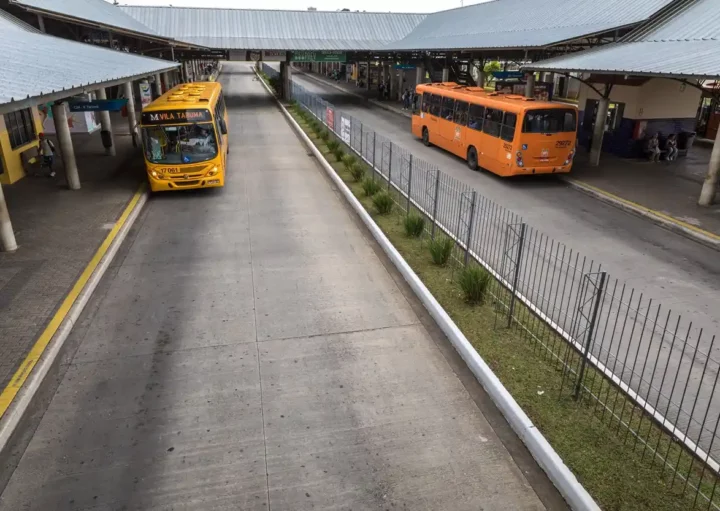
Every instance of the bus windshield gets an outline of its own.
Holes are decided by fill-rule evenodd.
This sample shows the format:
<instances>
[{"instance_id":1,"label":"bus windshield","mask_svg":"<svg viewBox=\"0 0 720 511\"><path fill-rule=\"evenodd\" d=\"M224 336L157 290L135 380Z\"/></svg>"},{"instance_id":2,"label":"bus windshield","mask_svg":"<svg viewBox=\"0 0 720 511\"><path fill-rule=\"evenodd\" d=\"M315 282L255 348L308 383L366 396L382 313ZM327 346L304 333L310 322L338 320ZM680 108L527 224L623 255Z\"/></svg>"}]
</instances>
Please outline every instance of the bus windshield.
<instances>
[{"instance_id":1,"label":"bus windshield","mask_svg":"<svg viewBox=\"0 0 720 511\"><path fill-rule=\"evenodd\" d=\"M142 128L143 143L146 157L149 162L157 164L186 164L207 161L216 157L218 153L217 141L212 123L198 123L190 125L161 125Z\"/></svg>"},{"instance_id":2,"label":"bus windshield","mask_svg":"<svg viewBox=\"0 0 720 511\"><path fill-rule=\"evenodd\" d=\"M522 131L525 133L543 133L576 132L576 114L574 109L537 109L535 110L528 110L525 114Z\"/></svg>"}]
</instances>

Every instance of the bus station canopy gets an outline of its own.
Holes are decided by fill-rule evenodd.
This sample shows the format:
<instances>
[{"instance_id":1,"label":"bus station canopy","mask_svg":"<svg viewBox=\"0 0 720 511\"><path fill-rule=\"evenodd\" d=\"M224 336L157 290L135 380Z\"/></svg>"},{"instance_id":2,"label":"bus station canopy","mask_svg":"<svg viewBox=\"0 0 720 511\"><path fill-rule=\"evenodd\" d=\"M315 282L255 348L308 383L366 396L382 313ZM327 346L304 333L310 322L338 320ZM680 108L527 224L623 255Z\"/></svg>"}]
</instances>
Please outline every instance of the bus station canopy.
<instances>
[{"instance_id":1,"label":"bus station canopy","mask_svg":"<svg viewBox=\"0 0 720 511\"><path fill-rule=\"evenodd\" d=\"M46 35L0 10L0 54L2 58L0 69L0 114L44 101L52 101L95 89L104 85L112 85L176 68L179 64Z\"/></svg>"},{"instance_id":2,"label":"bus station canopy","mask_svg":"<svg viewBox=\"0 0 720 511\"><path fill-rule=\"evenodd\" d=\"M682 11L669 18L660 18L639 28L620 42L539 62L524 67L535 70L563 72L590 72L596 74L608 74L662 76L669 77L720 78L720 2L716 0L697 0L685 5Z\"/></svg>"}]
</instances>

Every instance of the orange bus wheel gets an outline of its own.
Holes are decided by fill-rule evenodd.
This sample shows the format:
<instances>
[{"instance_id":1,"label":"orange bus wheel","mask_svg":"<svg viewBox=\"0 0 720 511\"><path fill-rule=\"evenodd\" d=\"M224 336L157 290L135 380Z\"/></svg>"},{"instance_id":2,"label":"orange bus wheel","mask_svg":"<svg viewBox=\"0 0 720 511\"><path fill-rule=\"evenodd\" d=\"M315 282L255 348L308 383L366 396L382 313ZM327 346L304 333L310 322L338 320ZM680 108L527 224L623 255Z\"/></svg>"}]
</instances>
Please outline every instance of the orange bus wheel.
<instances>
[{"instance_id":1,"label":"orange bus wheel","mask_svg":"<svg viewBox=\"0 0 720 511\"><path fill-rule=\"evenodd\" d=\"M423 144L426 146L431 146L429 132L427 128L423 126L422 134L422 138Z\"/></svg>"},{"instance_id":2,"label":"orange bus wheel","mask_svg":"<svg viewBox=\"0 0 720 511\"><path fill-rule=\"evenodd\" d=\"M467 157L467 162L470 169L474 171L478 170L478 157L477 152L475 148L471 146L468 150Z\"/></svg>"}]
</instances>

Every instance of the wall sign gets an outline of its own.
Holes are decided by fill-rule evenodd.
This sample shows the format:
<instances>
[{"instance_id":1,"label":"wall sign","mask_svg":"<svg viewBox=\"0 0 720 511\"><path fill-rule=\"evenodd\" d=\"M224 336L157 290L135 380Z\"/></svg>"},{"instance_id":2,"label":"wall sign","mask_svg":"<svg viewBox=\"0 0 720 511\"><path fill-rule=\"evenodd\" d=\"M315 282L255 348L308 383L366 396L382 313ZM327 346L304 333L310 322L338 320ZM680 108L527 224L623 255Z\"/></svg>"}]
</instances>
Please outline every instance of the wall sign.
<instances>
[{"instance_id":1,"label":"wall sign","mask_svg":"<svg viewBox=\"0 0 720 511\"><path fill-rule=\"evenodd\" d=\"M347 56L345 52L314 51L298 51L294 52L291 52L291 61L296 62L346 62Z\"/></svg>"}]
</instances>

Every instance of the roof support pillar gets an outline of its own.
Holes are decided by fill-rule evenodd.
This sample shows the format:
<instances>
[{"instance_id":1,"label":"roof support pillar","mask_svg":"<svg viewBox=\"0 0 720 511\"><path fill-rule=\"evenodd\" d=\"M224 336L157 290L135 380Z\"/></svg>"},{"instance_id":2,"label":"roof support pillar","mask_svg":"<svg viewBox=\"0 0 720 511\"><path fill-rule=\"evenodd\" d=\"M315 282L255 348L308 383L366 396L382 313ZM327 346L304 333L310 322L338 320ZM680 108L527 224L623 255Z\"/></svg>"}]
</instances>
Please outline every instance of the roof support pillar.
<instances>
[{"instance_id":1,"label":"roof support pillar","mask_svg":"<svg viewBox=\"0 0 720 511\"><path fill-rule=\"evenodd\" d=\"M100 118L101 128L101 137L107 155L112 156L116 155L110 115L109 111L99 111L98 113ZM99 88L96 92L97 98L100 100L107 100L106 88Z\"/></svg>"},{"instance_id":2,"label":"roof support pillar","mask_svg":"<svg viewBox=\"0 0 720 511\"><path fill-rule=\"evenodd\" d=\"M0 250L10 252L17 250L17 245L7 206L1 184L0 185Z\"/></svg>"},{"instance_id":3,"label":"roof support pillar","mask_svg":"<svg viewBox=\"0 0 720 511\"><path fill-rule=\"evenodd\" d=\"M597 111L594 126L589 159L589 164L592 166L598 166L602 149L603 140L609 104L609 91L606 87L606 94L598 100Z\"/></svg>"},{"instance_id":4,"label":"roof support pillar","mask_svg":"<svg viewBox=\"0 0 720 511\"><path fill-rule=\"evenodd\" d=\"M371 63L369 60L366 64L366 79L365 88L370 91L370 84L371 80L370 77Z\"/></svg>"},{"instance_id":5,"label":"roof support pillar","mask_svg":"<svg viewBox=\"0 0 720 511\"><path fill-rule=\"evenodd\" d=\"M423 63L422 62L418 62L416 66L416 85L419 85L424 83L425 79L425 68Z\"/></svg>"},{"instance_id":6,"label":"roof support pillar","mask_svg":"<svg viewBox=\"0 0 720 511\"><path fill-rule=\"evenodd\" d=\"M57 102L52 107L53 119L60 152L61 153L68 187L72 190L79 190L81 187L77 165L70 131L65 103Z\"/></svg>"},{"instance_id":7,"label":"roof support pillar","mask_svg":"<svg viewBox=\"0 0 720 511\"><path fill-rule=\"evenodd\" d=\"M162 87L161 74L159 73L154 76L154 86L156 97L160 97L163 93Z\"/></svg>"},{"instance_id":8,"label":"roof support pillar","mask_svg":"<svg viewBox=\"0 0 720 511\"><path fill-rule=\"evenodd\" d=\"M280 62L280 71L282 94L282 98L289 102L292 96L292 74L290 62L286 60L287 61ZM289 61L289 54L288 59Z\"/></svg>"},{"instance_id":9,"label":"roof support pillar","mask_svg":"<svg viewBox=\"0 0 720 511\"><path fill-rule=\"evenodd\" d=\"M444 83L449 81L449 68L447 64L443 67L442 72L442 77L441 81Z\"/></svg>"},{"instance_id":10,"label":"roof support pillar","mask_svg":"<svg viewBox=\"0 0 720 511\"><path fill-rule=\"evenodd\" d=\"M535 73L531 71L531 72L527 73L526 76L525 93L525 97L530 98L534 98L535 78Z\"/></svg>"},{"instance_id":11,"label":"roof support pillar","mask_svg":"<svg viewBox=\"0 0 720 511\"><path fill-rule=\"evenodd\" d=\"M45 23L44 22L44 18L41 14L37 14L38 27L41 32L46 33Z\"/></svg>"},{"instance_id":12,"label":"roof support pillar","mask_svg":"<svg viewBox=\"0 0 720 511\"><path fill-rule=\"evenodd\" d=\"M720 172L720 130L718 130L711 155L707 174L703 184L698 204L701 206L709 206L713 204L717 190L718 183L718 179Z\"/></svg>"},{"instance_id":13,"label":"roof support pillar","mask_svg":"<svg viewBox=\"0 0 720 511\"><path fill-rule=\"evenodd\" d=\"M129 128L132 139L133 147L137 147L138 145L136 126L136 114L134 97L133 92L133 81L124 82L124 96L128 99L127 108L128 120Z\"/></svg>"}]
</instances>

